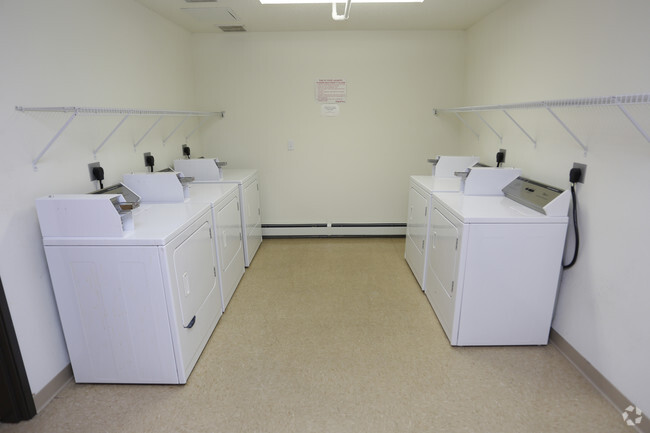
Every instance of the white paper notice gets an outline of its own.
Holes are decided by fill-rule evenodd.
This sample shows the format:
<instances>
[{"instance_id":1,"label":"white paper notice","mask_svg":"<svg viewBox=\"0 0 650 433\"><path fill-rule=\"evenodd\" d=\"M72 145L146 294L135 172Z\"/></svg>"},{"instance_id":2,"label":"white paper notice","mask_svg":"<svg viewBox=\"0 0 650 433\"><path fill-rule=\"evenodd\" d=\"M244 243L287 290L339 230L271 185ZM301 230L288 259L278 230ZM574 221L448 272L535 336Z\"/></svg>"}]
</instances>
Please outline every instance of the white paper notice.
<instances>
[{"instance_id":1,"label":"white paper notice","mask_svg":"<svg viewBox=\"0 0 650 433\"><path fill-rule=\"evenodd\" d=\"M321 103L330 104L345 103L347 95L346 85L346 81L342 79L318 79L315 84L315 97L317 102Z\"/></svg>"},{"instance_id":2,"label":"white paper notice","mask_svg":"<svg viewBox=\"0 0 650 433\"><path fill-rule=\"evenodd\" d=\"M322 116L334 117L339 115L340 111L339 106L338 104L322 104L321 107L321 112Z\"/></svg>"}]
</instances>

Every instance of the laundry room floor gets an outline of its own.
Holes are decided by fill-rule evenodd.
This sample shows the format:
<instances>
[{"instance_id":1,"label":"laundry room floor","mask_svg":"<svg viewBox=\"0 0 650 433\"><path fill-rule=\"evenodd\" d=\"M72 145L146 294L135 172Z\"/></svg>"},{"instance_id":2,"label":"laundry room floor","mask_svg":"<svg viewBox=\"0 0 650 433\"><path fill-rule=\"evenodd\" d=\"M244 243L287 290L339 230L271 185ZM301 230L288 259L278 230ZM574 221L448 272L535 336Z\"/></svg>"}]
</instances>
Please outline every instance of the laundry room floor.
<instances>
[{"instance_id":1,"label":"laundry room floor","mask_svg":"<svg viewBox=\"0 0 650 433\"><path fill-rule=\"evenodd\" d=\"M451 347L430 306L404 259L404 238L265 239L185 386L69 384L35 419L17 424L0 424L0 433L113 432L270 432L285 433L438 432L561 433L631 432L620 415L553 346L531 347Z\"/></svg>"}]
</instances>

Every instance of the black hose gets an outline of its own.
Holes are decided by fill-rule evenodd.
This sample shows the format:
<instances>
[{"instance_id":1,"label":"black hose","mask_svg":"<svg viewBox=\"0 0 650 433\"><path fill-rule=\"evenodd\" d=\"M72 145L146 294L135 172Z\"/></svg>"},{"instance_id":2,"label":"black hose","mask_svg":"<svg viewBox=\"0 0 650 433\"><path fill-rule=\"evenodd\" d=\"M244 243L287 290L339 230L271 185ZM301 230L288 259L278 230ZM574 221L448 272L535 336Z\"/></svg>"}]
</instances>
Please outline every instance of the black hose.
<instances>
[{"instance_id":1,"label":"black hose","mask_svg":"<svg viewBox=\"0 0 650 433\"><path fill-rule=\"evenodd\" d=\"M572 267L576 263L578 255L579 247L579 234L577 214L577 200L575 190L575 184L571 184L571 192L573 204L573 221L575 236L575 245L574 254L573 258L569 264L563 265L563 269L568 269Z\"/></svg>"}]
</instances>

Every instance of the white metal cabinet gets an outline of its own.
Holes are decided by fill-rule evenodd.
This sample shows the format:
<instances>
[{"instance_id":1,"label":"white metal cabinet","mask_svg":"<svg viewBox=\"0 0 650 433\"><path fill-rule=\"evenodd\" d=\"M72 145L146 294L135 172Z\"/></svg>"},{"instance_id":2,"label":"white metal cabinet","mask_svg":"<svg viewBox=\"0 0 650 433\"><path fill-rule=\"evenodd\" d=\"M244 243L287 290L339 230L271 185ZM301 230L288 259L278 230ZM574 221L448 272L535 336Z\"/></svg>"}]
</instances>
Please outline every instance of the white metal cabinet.
<instances>
[{"instance_id":1,"label":"white metal cabinet","mask_svg":"<svg viewBox=\"0 0 650 433\"><path fill-rule=\"evenodd\" d=\"M244 217L241 223L245 226L245 232L246 236L245 243L245 255L246 265L249 266L251 261L261 244L262 240L261 209L259 183L256 175L243 184L243 195Z\"/></svg>"},{"instance_id":2,"label":"white metal cabinet","mask_svg":"<svg viewBox=\"0 0 650 433\"><path fill-rule=\"evenodd\" d=\"M258 170L254 169L225 169L217 168L216 162L206 162L202 159L192 159L175 161L175 168L187 176L195 177L195 184L210 183L229 183L238 185L241 207L240 216L243 233L243 248L245 267L249 267L262 241L261 210ZM206 171L206 163L211 169Z\"/></svg>"},{"instance_id":3,"label":"white metal cabinet","mask_svg":"<svg viewBox=\"0 0 650 433\"><path fill-rule=\"evenodd\" d=\"M170 330L169 315L162 277L163 273L158 248L150 247L46 246L45 250L61 322L75 379L79 383L179 383L174 353L174 344Z\"/></svg>"},{"instance_id":4,"label":"white metal cabinet","mask_svg":"<svg viewBox=\"0 0 650 433\"><path fill-rule=\"evenodd\" d=\"M214 208L214 215L219 245L219 261L221 280L222 296L224 311L232 297L244 272L243 240L239 196L236 192L232 192Z\"/></svg>"},{"instance_id":5,"label":"white metal cabinet","mask_svg":"<svg viewBox=\"0 0 650 433\"><path fill-rule=\"evenodd\" d=\"M142 206L135 216L135 230L120 237L91 238L59 237L43 238L57 304L76 382L99 383L185 383L222 313L221 299L216 274L216 258L212 230L212 216L207 206L175 204Z\"/></svg>"},{"instance_id":6,"label":"white metal cabinet","mask_svg":"<svg viewBox=\"0 0 650 433\"><path fill-rule=\"evenodd\" d=\"M244 273L244 260L242 236L243 231L241 226L239 192L237 185L224 183L193 183L189 189L189 197L188 202L210 203L212 209L218 265L218 274L224 311Z\"/></svg>"},{"instance_id":7,"label":"white metal cabinet","mask_svg":"<svg viewBox=\"0 0 650 433\"><path fill-rule=\"evenodd\" d=\"M536 345L547 344L561 267L561 262L567 225L567 217L547 217L504 197L468 197L458 193L436 193L433 197L427 263L428 272L426 294L440 322L452 345Z\"/></svg>"},{"instance_id":8,"label":"white metal cabinet","mask_svg":"<svg viewBox=\"0 0 650 433\"><path fill-rule=\"evenodd\" d=\"M428 216L429 194L411 180L409 191L408 218L407 223L405 253L405 258L418 282L424 291L424 284L426 245L426 239L428 224Z\"/></svg>"},{"instance_id":9,"label":"white metal cabinet","mask_svg":"<svg viewBox=\"0 0 650 433\"><path fill-rule=\"evenodd\" d=\"M170 267L175 270L174 276L176 280L177 294L179 301L182 323L185 328L195 319L195 314L206 299L208 294L215 288L216 279L215 270L216 259L214 249L209 245L212 240L212 225L210 221L203 221L189 236L177 245L172 244L173 253L168 258Z\"/></svg>"},{"instance_id":10,"label":"white metal cabinet","mask_svg":"<svg viewBox=\"0 0 650 433\"><path fill-rule=\"evenodd\" d=\"M426 262L428 235L432 194L437 191L459 191L461 185L460 178L454 178L427 176L410 176L409 201L405 251L405 257L423 291L425 291L427 275Z\"/></svg>"},{"instance_id":11,"label":"white metal cabinet","mask_svg":"<svg viewBox=\"0 0 650 433\"><path fill-rule=\"evenodd\" d=\"M227 183L234 183L238 185L241 204L242 204L240 217L243 231L245 267L249 267L262 241L260 195L258 173L256 169L223 169L223 177L220 182ZM250 222L249 218L254 218Z\"/></svg>"},{"instance_id":12,"label":"white metal cabinet","mask_svg":"<svg viewBox=\"0 0 650 433\"><path fill-rule=\"evenodd\" d=\"M451 332L457 288L457 281L458 249L461 242L462 225L455 226L443 213L445 211L441 209L435 199L432 204L429 237L429 247L427 265L428 280L425 292L430 301L445 332L449 335Z\"/></svg>"},{"instance_id":13,"label":"white metal cabinet","mask_svg":"<svg viewBox=\"0 0 650 433\"><path fill-rule=\"evenodd\" d=\"M180 383L185 383L223 312L221 293L216 268L218 266L212 230L212 212L206 212L203 216L182 234L173 239L165 249L168 277L171 287L169 292L173 297L172 302L176 314L170 318L171 324L176 326L171 330L177 333L176 357L180 362L178 363Z\"/></svg>"}]
</instances>

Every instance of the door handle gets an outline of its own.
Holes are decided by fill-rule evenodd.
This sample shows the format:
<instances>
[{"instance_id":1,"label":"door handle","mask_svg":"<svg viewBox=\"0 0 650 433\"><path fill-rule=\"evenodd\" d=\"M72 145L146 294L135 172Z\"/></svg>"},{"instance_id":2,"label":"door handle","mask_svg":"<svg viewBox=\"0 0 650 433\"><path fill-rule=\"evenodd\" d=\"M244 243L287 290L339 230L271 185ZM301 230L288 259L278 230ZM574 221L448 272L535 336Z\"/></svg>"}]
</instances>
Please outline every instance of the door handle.
<instances>
[{"instance_id":1,"label":"door handle","mask_svg":"<svg viewBox=\"0 0 650 433\"><path fill-rule=\"evenodd\" d=\"M190 322L189 322L187 326L184 326L184 328L189 329L193 327L195 323L196 319L196 316L193 316L193 317Z\"/></svg>"}]
</instances>

